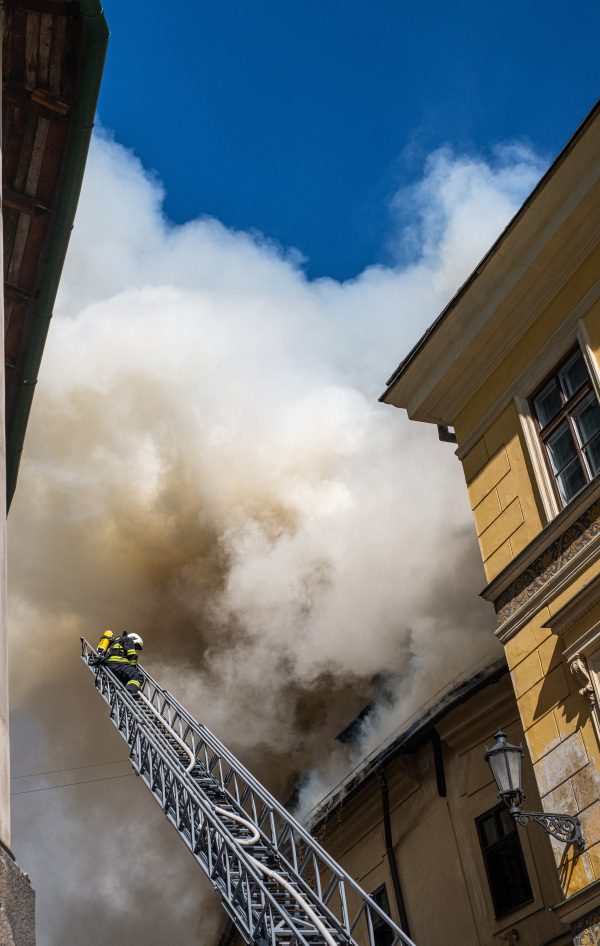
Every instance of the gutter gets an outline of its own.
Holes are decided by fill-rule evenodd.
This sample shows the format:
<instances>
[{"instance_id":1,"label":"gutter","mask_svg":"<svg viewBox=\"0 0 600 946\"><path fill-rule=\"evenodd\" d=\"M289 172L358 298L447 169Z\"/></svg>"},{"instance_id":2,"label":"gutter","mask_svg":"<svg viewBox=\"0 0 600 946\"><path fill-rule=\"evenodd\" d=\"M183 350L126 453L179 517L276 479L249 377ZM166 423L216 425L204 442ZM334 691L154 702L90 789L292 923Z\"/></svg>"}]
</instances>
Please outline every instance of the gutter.
<instances>
[{"instance_id":1,"label":"gutter","mask_svg":"<svg viewBox=\"0 0 600 946\"><path fill-rule=\"evenodd\" d=\"M47 255L41 261L42 276L35 292L35 311L11 424L6 446L7 510L14 496L27 425L51 318L76 212L90 143L110 32L108 28L100 0L78 0L87 35L84 40L83 65L79 90L79 98L68 144L66 164L60 185L60 202L54 215L52 229L49 235Z\"/></svg>"},{"instance_id":2,"label":"gutter","mask_svg":"<svg viewBox=\"0 0 600 946\"><path fill-rule=\"evenodd\" d=\"M394 851L391 823L389 800L389 790L383 765L378 771L378 777L381 789L384 831L386 852L392 881L392 885L401 929L410 938L409 924Z\"/></svg>"}]
</instances>

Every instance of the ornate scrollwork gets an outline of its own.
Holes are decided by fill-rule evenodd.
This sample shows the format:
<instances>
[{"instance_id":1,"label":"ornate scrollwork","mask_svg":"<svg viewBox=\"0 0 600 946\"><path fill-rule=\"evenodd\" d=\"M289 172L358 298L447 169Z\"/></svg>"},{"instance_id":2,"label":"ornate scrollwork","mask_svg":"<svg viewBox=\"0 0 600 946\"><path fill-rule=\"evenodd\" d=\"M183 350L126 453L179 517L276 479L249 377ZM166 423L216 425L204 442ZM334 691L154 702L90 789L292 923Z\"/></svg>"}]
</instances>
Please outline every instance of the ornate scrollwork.
<instances>
[{"instance_id":1,"label":"ornate scrollwork","mask_svg":"<svg viewBox=\"0 0 600 946\"><path fill-rule=\"evenodd\" d=\"M501 626L521 608L545 585L550 581L591 543L596 540L600 532L600 500L596 500L585 512L534 561L531 565L506 588L494 603L497 614L498 625Z\"/></svg>"},{"instance_id":2,"label":"ornate scrollwork","mask_svg":"<svg viewBox=\"0 0 600 946\"><path fill-rule=\"evenodd\" d=\"M581 831L581 826L578 818L566 815L553 813L539 813L523 811L518 809L513 812L516 821L525 827L529 821L538 823L551 835L564 844L575 843L580 853L584 850L585 845Z\"/></svg>"},{"instance_id":3,"label":"ornate scrollwork","mask_svg":"<svg viewBox=\"0 0 600 946\"><path fill-rule=\"evenodd\" d=\"M578 654L570 661L570 669L573 675L580 686L579 693L589 701L593 710L596 706L596 695L590 677L586 659L582 655Z\"/></svg>"}]
</instances>

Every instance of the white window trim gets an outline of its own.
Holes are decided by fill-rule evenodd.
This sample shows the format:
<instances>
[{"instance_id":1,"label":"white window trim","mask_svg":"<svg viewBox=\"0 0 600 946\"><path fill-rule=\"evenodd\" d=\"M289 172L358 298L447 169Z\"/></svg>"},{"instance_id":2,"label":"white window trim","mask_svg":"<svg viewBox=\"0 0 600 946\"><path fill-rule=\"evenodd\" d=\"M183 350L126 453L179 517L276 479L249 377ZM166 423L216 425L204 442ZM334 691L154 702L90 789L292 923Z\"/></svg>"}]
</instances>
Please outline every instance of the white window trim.
<instances>
[{"instance_id":1,"label":"white window trim","mask_svg":"<svg viewBox=\"0 0 600 946\"><path fill-rule=\"evenodd\" d=\"M577 340L582 351L598 401L600 402L600 369L597 361L592 349L588 333L583 320L578 320Z\"/></svg>"},{"instance_id":2,"label":"white window trim","mask_svg":"<svg viewBox=\"0 0 600 946\"><path fill-rule=\"evenodd\" d=\"M520 389L513 399L518 412L525 442L548 524L560 511L551 477L546 465L546 461L529 401L531 396L544 379L577 342L582 351L595 393L600 403L600 368L592 350L589 338L582 319L578 319L566 332L557 333L526 372L519 378Z\"/></svg>"},{"instance_id":3,"label":"white window trim","mask_svg":"<svg viewBox=\"0 0 600 946\"><path fill-rule=\"evenodd\" d=\"M514 401L517 408L526 445L528 450L535 479L541 498L547 522L556 517L560 511L547 467L542 445L540 441L532 410L528 399L520 396L515 396Z\"/></svg>"}]
</instances>

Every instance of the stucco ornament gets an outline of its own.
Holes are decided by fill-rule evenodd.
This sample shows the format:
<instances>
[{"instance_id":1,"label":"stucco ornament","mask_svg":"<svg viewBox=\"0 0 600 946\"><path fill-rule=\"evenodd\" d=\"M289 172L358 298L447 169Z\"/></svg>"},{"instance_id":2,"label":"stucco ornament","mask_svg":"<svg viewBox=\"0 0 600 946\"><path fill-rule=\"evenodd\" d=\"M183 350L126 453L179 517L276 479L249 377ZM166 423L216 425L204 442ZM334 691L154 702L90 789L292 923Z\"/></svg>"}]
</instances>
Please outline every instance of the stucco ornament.
<instances>
[{"instance_id":1,"label":"stucco ornament","mask_svg":"<svg viewBox=\"0 0 600 946\"><path fill-rule=\"evenodd\" d=\"M570 661L570 669L577 682L580 686L579 693L589 701L592 709L596 709L596 696L590 676L586 659L582 655L578 654Z\"/></svg>"},{"instance_id":2,"label":"stucco ornament","mask_svg":"<svg viewBox=\"0 0 600 946\"><path fill-rule=\"evenodd\" d=\"M572 929L574 936L574 946L600 946L600 910L594 910L573 924Z\"/></svg>"},{"instance_id":3,"label":"stucco ornament","mask_svg":"<svg viewBox=\"0 0 600 946\"><path fill-rule=\"evenodd\" d=\"M524 571L510 584L494 602L498 623L500 627L545 586L550 582L567 566L593 543L600 542L600 499L596 501Z\"/></svg>"}]
</instances>

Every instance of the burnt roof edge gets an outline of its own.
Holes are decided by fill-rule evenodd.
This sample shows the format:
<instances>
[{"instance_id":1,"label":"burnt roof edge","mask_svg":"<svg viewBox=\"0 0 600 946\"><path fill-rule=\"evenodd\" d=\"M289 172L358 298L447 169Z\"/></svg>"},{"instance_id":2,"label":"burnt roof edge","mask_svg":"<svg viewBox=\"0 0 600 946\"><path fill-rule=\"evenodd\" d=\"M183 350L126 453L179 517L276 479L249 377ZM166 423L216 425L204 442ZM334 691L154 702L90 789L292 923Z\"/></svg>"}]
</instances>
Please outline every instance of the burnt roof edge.
<instances>
[{"instance_id":1,"label":"burnt roof edge","mask_svg":"<svg viewBox=\"0 0 600 946\"><path fill-rule=\"evenodd\" d=\"M343 783L334 790L335 794L329 805L322 802L323 808L320 814L312 816L315 809L308 814L306 822L311 834L324 827L343 805L362 791L371 780L377 777L377 771L398 756L415 752L430 739L432 731L439 722L452 711L489 686L495 683L508 673L506 658L502 656L457 685L443 696L416 721L373 758L348 782L346 791Z\"/></svg>"}]
</instances>

